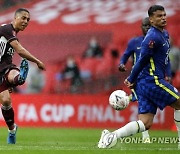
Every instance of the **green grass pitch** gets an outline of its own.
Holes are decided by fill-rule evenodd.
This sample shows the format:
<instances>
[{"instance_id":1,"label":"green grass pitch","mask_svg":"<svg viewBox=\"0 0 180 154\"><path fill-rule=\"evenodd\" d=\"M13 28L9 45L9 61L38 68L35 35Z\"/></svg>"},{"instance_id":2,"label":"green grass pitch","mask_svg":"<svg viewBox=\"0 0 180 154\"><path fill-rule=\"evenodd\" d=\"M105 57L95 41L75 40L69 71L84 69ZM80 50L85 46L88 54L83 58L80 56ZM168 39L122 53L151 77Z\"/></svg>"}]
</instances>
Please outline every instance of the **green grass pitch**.
<instances>
[{"instance_id":1,"label":"green grass pitch","mask_svg":"<svg viewBox=\"0 0 180 154\"><path fill-rule=\"evenodd\" d=\"M138 143L124 143L118 142L116 146L110 149L97 149L97 143L99 139L102 129L82 129L48 128L19 128L17 134L17 144L13 145L7 145L6 142L7 133L7 129L3 127L4 128L0 128L0 154L118 154L116 153L125 154L141 154L160 153L169 154L180 153L177 147L177 143L152 143L148 144ZM176 132L168 131L150 131L150 135L154 137L160 137L165 136L174 137L178 136ZM140 138L141 133L135 136Z\"/></svg>"}]
</instances>

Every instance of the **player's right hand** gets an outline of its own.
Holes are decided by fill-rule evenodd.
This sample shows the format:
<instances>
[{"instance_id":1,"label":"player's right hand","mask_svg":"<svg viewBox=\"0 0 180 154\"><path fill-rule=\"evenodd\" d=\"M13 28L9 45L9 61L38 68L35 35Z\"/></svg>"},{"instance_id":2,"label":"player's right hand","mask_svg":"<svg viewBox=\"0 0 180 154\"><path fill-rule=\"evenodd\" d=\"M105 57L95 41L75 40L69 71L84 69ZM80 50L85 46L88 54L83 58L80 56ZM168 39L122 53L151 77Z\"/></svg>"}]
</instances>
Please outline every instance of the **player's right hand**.
<instances>
[{"instance_id":1,"label":"player's right hand","mask_svg":"<svg viewBox=\"0 0 180 154\"><path fill-rule=\"evenodd\" d=\"M124 72L128 69L126 69L124 64L120 64L118 67L118 68L120 72Z\"/></svg>"}]
</instances>

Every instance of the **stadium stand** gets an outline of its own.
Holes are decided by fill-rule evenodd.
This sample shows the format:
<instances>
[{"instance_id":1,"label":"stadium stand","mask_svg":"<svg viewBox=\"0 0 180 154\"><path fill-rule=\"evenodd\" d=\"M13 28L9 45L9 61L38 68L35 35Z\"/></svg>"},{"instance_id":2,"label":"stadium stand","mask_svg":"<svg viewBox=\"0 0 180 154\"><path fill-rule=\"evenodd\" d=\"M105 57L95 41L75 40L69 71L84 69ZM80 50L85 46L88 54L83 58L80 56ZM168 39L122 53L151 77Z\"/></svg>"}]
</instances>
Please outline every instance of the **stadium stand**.
<instances>
[{"instance_id":1,"label":"stadium stand","mask_svg":"<svg viewBox=\"0 0 180 154\"><path fill-rule=\"evenodd\" d=\"M11 7L15 6L19 4L21 4L31 1L29 0L1 0L0 3L0 10L4 10Z\"/></svg>"},{"instance_id":2,"label":"stadium stand","mask_svg":"<svg viewBox=\"0 0 180 154\"><path fill-rule=\"evenodd\" d=\"M18 7L25 7L31 10L32 17L30 25L19 37L22 43L30 52L43 60L47 65L47 72L46 70L47 81L43 91L45 93L64 93L68 92L69 82L59 83L56 78L56 73L60 71L67 55L71 53L75 55L79 65L85 81L84 88L81 93L96 93L94 92L102 93L107 91L112 88L119 87L123 87L123 80L128 73L126 74L119 73L117 67L121 53L125 48L129 39L141 33L139 27L142 16L140 16L134 11L132 6L142 2L142 1L134 1L131 5L127 5L122 12L112 18L103 12L95 11L93 15L91 11L95 5L90 5L89 13L87 12L82 12L84 5L79 3L84 3L84 1L74 1L79 8L72 8L73 6L69 3L65 1L57 1L51 4L51 0L47 0L46 3L42 0L17 0L19 6L13 6L6 8L0 9L0 24L10 22L12 19L11 13ZM179 25L180 25L179 14L179 10L177 10L177 6L164 3L170 12L168 18L168 24L167 28L170 34L174 39L174 43L178 46L180 46ZM103 57L96 59L81 59L82 54L87 45L89 40L94 35L100 42L104 49ZM109 10L112 14L114 13L113 8L121 9L118 1L114 1L112 6ZM179 80L179 72L172 83L179 88L180 83ZM146 7L142 7L139 11L146 12L148 5ZM134 16L128 16L128 18L126 18L125 14L132 14L132 11ZM101 6L107 7L111 7L106 5L103 1ZM66 8L58 10L62 4ZM14 62L18 63L20 59L15 58ZM123 2L128 4L129 0L128 0ZM95 3L95 1L88 1L91 3ZM148 1L149 5L153 2ZM1 4L5 1L1 1ZM24 5L21 5L22 1ZM131 63L128 64L130 67Z\"/></svg>"}]
</instances>

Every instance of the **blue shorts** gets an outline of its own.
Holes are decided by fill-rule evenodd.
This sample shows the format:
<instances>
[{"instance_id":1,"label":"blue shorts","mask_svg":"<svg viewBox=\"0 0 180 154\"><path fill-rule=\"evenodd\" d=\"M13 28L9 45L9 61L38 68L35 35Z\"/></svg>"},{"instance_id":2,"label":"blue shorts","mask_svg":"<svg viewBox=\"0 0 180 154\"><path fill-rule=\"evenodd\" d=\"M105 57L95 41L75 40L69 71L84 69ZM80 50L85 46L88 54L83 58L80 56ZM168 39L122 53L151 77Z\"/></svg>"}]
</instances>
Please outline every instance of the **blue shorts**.
<instances>
[{"instance_id":1,"label":"blue shorts","mask_svg":"<svg viewBox=\"0 0 180 154\"><path fill-rule=\"evenodd\" d=\"M179 99L180 95L177 89L170 84L166 81L162 79L156 80L156 83L154 79L140 79L136 84L136 93L138 97L138 104L139 102L138 113L140 114L147 113L151 113L156 114L157 108L160 108L162 111L166 106L170 105L178 99Z\"/></svg>"}]
</instances>

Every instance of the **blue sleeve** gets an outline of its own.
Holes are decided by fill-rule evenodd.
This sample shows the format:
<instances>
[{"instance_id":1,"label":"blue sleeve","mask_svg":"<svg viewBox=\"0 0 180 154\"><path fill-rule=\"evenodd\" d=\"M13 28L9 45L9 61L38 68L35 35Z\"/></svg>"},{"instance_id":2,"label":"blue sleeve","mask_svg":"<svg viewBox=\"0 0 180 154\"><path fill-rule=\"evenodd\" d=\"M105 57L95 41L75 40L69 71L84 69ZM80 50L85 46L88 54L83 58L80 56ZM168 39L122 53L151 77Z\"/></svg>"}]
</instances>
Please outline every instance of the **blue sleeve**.
<instances>
[{"instance_id":1,"label":"blue sleeve","mask_svg":"<svg viewBox=\"0 0 180 154\"><path fill-rule=\"evenodd\" d=\"M168 60L168 64L166 66L166 76L171 77L172 77L171 72L171 67L170 60Z\"/></svg>"},{"instance_id":2,"label":"blue sleeve","mask_svg":"<svg viewBox=\"0 0 180 154\"><path fill-rule=\"evenodd\" d=\"M172 77L171 70L171 65L169 57L168 58L168 65L167 63L165 72L167 77ZM169 39L169 35L167 31L165 29L166 38Z\"/></svg>"},{"instance_id":3,"label":"blue sleeve","mask_svg":"<svg viewBox=\"0 0 180 154\"><path fill-rule=\"evenodd\" d=\"M145 37L144 41L142 43L140 55L139 60L137 62L134 66L131 72L129 78L128 76L128 80L130 83L134 83L137 78L139 74L143 69L149 62L151 57L152 57L153 53L153 49L155 45L155 42L153 38L151 37Z\"/></svg>"},{"instance_id":4,"label":"blue sleeve","mask_svg":"<svg viewBox=\"0 0 180 154\"><path fill-rule=\"evenodd\" d=\"M130 56L133 54L134 50L133 51L134 43L134 39L131 39L128 43L127 49L125 51L123 55L120 60L120 64L124 64L124 66L127 62Z\"/></svg>"},{"instance_id":5,"label":"blue sleeve","mask_svg":"<svg viewBox=\"0 0 180 154\"><path fill-rule=\"evenodd\" d=\"M147 54L142 55L135 65L134 66L129 77L128 76L128 80L130 83L134 83L137 78L139 74L145 66L146 66L150 59L151 55L149 53L145 53Z\"/></svg>"}]
</instances>

